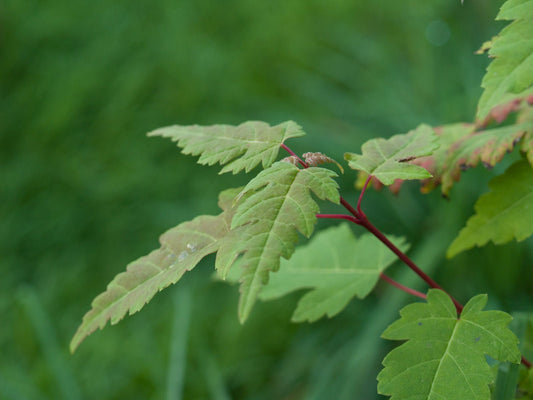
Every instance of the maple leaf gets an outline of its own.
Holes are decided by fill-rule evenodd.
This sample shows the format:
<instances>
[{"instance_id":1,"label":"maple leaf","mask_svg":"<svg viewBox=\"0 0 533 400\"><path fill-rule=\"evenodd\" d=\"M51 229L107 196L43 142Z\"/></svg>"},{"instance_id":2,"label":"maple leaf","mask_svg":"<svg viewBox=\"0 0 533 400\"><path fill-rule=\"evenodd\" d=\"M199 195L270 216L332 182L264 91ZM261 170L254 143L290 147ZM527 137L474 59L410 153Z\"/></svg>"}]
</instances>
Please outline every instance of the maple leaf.
<instances>
[{"instance_id":1,"label":"maple leaf","mask_svg":"<svg viewBox=\"0 0 533 400\"><path fill-rule=\"evenodd\" d=\"M434 154L435 165L429 168L433 173L435 178L433 185L442 184L442 193L448 195L453 183L460 179L461 172L474 167L481 163L487 168L491 168L501 161L506 154L510 153L526 134L533 131L533 120L527 122L475 132L473 125L467 125L463 124L445 127L441 130L440 135L443 142L448 142L442 147L443 153Z\"/></svg>"},{"instance_id":2,"label":"maple leaf","mask_svg":"<svg viewBox=\"0 0 533 400\"><path fill-rule=\"evenodd\" d=\"M470 218L465 226L450 246L447 252L447 257L452 257L458 253L474 246L484 246L488 241L492 241L496 244L502 244L514 239L520 242L533 234L533 206L533 169L526 160L514 164L502 175L496 177L489 182L490 192L483 195L479 198L475 206L476 214Z\"/></svg>"},{"instance_id":3,"label":"maple leaf","mask_svg":"<svg viewBox=\"0 0 533 400\"><path fill-rule=\"evenodd\" d=\"M518 340L508 326L513 317L503 311L482 311L487 302L487 295L476 295L466 304L459 319L454 305L447 294L439 290L433 289L428 292L427 303L417 303L406 306L400 312L401 318L388 327L382 336L390 340L406 340L408 341L390 352L383 361L384 368L378 376L378 391L382 394L392 396L391 400L409 399L448 400L465 399L490 400L489 385L494 378L485 356L489 356L496 360L520 363L521 355L517 346Z\"/></svg>"},{"instance_id":4,"label":"maple leaf","mask_svg":"<svg viewBox=\"0 0 533 400\"><path fill-rule=\"evenodd\" d=\"M466 160L460 157L455 160L461 160L462 164L454 164L450 165L449 159L450 155L460 151L462 145L467 138L474 134L476 125L459 123L437 128L435 130L438 137L439 149L435 151L433 155L416 160L415 163L422 165L431 172L432 178L422 181L422 192L426 193L440 184L442 185L442 193L447 196L454 182L459 180L461 172L466 168ZM472 160L470 166L473 166Z\"/></svg>"},{"instance_id":5,"label":"maple leaf","mask_svg":"<svg viewBox=\"0 0 533 400\"><path fill-rule=\"evenodd\" d=\"M161 247L129 264L125 272L118 274L108 285L106 291L95 298L92 303L92 308L84 317L82 323L72 339L70 348L73 352L84 339L98 328L102 329L109 321L113 324L119 322L129 311L130 315L138 311L153 298L155 294L168 286L177 282L185 272L194 268L205 256L222 248L221 254L231 254L231 248L223 248L224 242L220 240L229 234L229 226L235 210L231 208L232 200L241 189L228 189L219 195L219 205L224 211L217 216L199 216L191 221L185 222L165 232L160 238ZM223 263L230 263L235 259L236 255L226 258ZM217 256L217 264L221 264Z\"/></svg>"},{"instance_id":6,"label":"maple leaf","mask_svg":"<svg viewBox=\"0 0 533 400\"><path fill-rule=\"evenodd\" d=\"M301 169L287 162L278 162L259 174L246 185L239 196L250 195L242 201L237 197L238 207L232 222L232 231L240 240L235 246L235 251L243 254L239 261L242 265L241 284L241 295L239 303L239 317L242 323L246 320L262 288L268 281L269 272L279 270L280 256L288 259L294 251L294 246L298 239L297 231L308 237L312 234L317 219L316 214L320 209L311 196L311 190L319 199L327 199L338 204L340 200L337 183L332 178L337 176L332 170L316 167Z\"/></svg>"},{"instance_id":7,"label":"maple leaf","mask_svg":"<svg viewBox=\"0 0 533 400\"><path fill-rule=\"evenodd\" d=\"M484 120L491 110L497 106L511 101L520 97L524 98L533 94L533 0L509 0L503 4L496 20L513 20L513 22L502 30L499 35L483 48L485 50L490 47L489 56L494 59L488 67L482 82L484 90L478 104L477 120Z\"/></svg>"},{"instance_id":8,"label":"maple leaf","mask_svg":"<svg viewBox=\"0 0 533 400\"><path fill-rule=\"evenodd\" d=\"M448 196L455 182L459 181L463 171L481 164L487 168L492 168L517 146L526 154L533 166L533 108L528 106L521 109L517 116L516 124L489 128L477 131L478 126L474 124L458 123L435 128L438 139L439 148L430 156L418 158L411 163L424 167L432 174L431 178L423 180L421 189L425 194L440 185L443 196ZM400 189L402 181L400 180L395 182L391 188L396 192Z\"/></svg>"},{"instance_id":9,"label":"maple leaf","mask_svg":"<svg viewBox=\"0 0 533 400\"><path fill-rule=\"evenodd\" d=\"M280 270L270 276L269 284L264 287L259 296L261 300L268 300L280 297L297 290L304 289L312 289L301 298L291 320L298 322L307 320L313 322L325 315L331 317L339 313L354 296L361 299L368 295L377 283L380 273L396 260L395 255L375 237L368 233L356 238L347 224L342 224L338 226L323 230L315 235L307 245L297 248L293 256L288 260L282 260ZM403 238L389 237L402 251L406 251L408 247Z\"/></svg>"},{"instance_id":10,"label":"maple leaf","mask_svg":"<svg viewBox=\"0 0 533 400\"><path fill-rule=\"evenodd\" d=\"M264 169L268 167L277 159L280 146L288 139L305 135L301 127L292 121L288 121L275 126L271 126L264 122L256 121L248 121L237 126L225 125L201 126L197 125L187 126L175 125L158 129L149 133L148 136L161 136L171 138L181 148L183 153L196 156L200 155L198 162L203 165L211 165L218 163L224 166L219 173L231 172L235 174L243 170L247 173L261 163Z\"/></svg>"},{"instance_id":11,"label":"maple leaf","mask_svg":"<svg viewBox=\"0 0 533 400\"><path fill-rule=\"evenodd\" d=\"M429 155L438 148L437 138L432 128L427 125L420 125L418 128L406 134L396 135L388 139L377 138L365 142L362 147L362 155L351 153L345 153L344 157L348 162L350 168L362 171L377 178L382 183L386 185L392 185L396 179L425 179L432 176L425 168L413 164L412 161L420 157Z\"/></svg>"}]
</instances>

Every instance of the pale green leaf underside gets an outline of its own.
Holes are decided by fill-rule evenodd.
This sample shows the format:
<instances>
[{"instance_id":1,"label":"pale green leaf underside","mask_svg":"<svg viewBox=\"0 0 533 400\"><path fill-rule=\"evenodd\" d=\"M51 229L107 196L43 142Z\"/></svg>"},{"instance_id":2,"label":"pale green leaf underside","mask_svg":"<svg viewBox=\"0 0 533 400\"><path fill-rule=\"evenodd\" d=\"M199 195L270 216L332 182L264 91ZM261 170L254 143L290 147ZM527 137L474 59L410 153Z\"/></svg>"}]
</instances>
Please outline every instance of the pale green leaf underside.
<instances>
[{"instance_id":1,"label":"pale green leaf underside","mask_svg":"<svg viewBox=\"0 0 533 400\"><path fill-rule=\"evenodd\" d=\"M84 339L98 328L102 329L109 321L114 324L121 320L127 313L132 314L140 310L158 292L179 280L185 272L195 267L203 257L218 250L217 259L217 264L221 264L218 255L229 252L223 239L229 234L229 226L234 210L230 209L232 200L240 189L231 189L221 193L219 203L224 212L216 216L201 216L172 228L160 237L161 247L147 255L129 264L125 272L118 274L108 285L106 291L95 298L92 303L92 308L84 317L81 325L78 329L71 342L71 350L74 351Z\"/></svg>"},{"instance_id":2,"label":"pale green leaf underside","mask_svg":"<svg viewBox=\"0 0 533 400\"><path fill-rule=\"evenodd\" d=\"M385 185L392 185L396 179L408 180L409 179L426 179L432 176L424 167L408 163L416 158L429 155L438 148L437 137L432 128L426 125L420 125L418 128L406 134L392 136L388 139L379 138L370 140L363 144L362 149L362 155L351 153L345 153L345 158L348 162L350 168L365 172L375 177Z\"/></svg>"},{"instance_id":3,"label":"pale green leaf underside","mask_svg":"<svg viewBox=\"0 0 533 400\"><path fill-rule=\"evenodd\" d=\"M312 233L319 208L309 192L314 192L317 197L339 203L339 196L334 172L321 168L299 169L293 165L281 162L263 171L243 189L230 189L220 194L219 205L224 211L217 216L202 216L181 224L160 236L161 248L129 264L126 271L116 276L108 286L106 291L94 299L91 310L84 316L82 323L71 342L71 348L73 352L84 338L99 328L103 328L109 320L113 325L127 314L139 311L157 292L178 281L185 272L193 268L208 254L217 252L215 266L222 277L226 275L240 254L242 263L245 267L242 279L242 291L239 314L242 321L247 317L262 285L268 278L268 271L278 269L280 256L289 258L298 239L297 230L308 236ZM238 215L235 197L238 193ZM231 230L232 219L234 226Z\"/></svg>"},{"instance_id":4,"label":"pale green leaf underside","mask_svg":"<svg viewBox=\"0 0 533 400\"><path fill-rule=\"evenodd\" d=\"M161 136L171 138L181 148L183 153L196 156L201 155L197 163L211 165L218 163L224 166L220 173L228 172L237 173L242 170L249 171L262 162L263 169L269 167L276 159L281 145L288 139L305 135L301 127L292 121L288 121L275 126L271 126L264 122L256 121L249 121L237 126L225 125L201 126L196 125L188 126L175 125L158 129L149 133L148 136Z\"/></svg>"},{"instance_id":5,"label":"pale green leaf underside","mask_svg":"<svg viewBox=\"0 0 533 400\"><path fill-rule=\"evenodd\" d=\"M326 315L330 318L342 311L353 297L364 298L369 294L376 284L379 278L379 274L397 259L392 252L371 234L365 234L357 239L346 223L318 232L308 244L297 248L293 256L288 260L282 260L280 270L271 275L269 283L263 289L260 295L261 300L268 300L280 297L297 290L304 289L311 289L300 300L292 318L294 322L308 321L313 322ZM390 238L402 251L406 251L408 246L402 238L395 238Z\"/></svg>"},{"instance_id":6,"label":"pale green leaf underside","mask_svg":"<svg viewBox=\"0 0 533 400\"><path fill-rule=\"evenodd\" d=\"M518 340L508 327L512 317L501 311L482 311L487 302L487 295L474 296L466 305L459 320L453 303L445 293L439 290L432 289L428 292L427 303L417 303L406 306L400 312L401 318L388 327L382 335L388 340L409 340L390 352L383 361L384 368L378 376L378 391L382 394L392 396L391 400L415 399L434 400L455 400L459 399L490 400L489 384L493 381L493 374L486 360L485 354L496 360L519 363L521 356L517 346Z\"/></svg>"},{"instance_id":7,"label":"pale green leaf underside","mask_svg":"<svg viewBox=\"0 0 533 400\"><path fill-rule=\"evenodd\" d=\"M460 252L475 246L482 246L491 241L497 244L502 244L513 240L522 241L533 234L533 169L526 160L513 164L503 175L495 177L489 184L491 191L481 196L475 206L476 214L472 216L448 249L447 256L452 257Z\"/></svg>"},{"instance_id":8,"label":"pale green leaf underside","mask_svg":"<svg viewBox=\"0 0 533 400\"><path fill-rule=\"evenodd\" d=\"M298 240L297 230L306 236L310 236L314 228L319 207L311 195L311 191L319 198L339 203L338 187L333 178L337 176L332 170L316 167L301 169L287 162L278 162L256 176L243 190L240 194L249 196L239 202L237 211L232 221L232 232L241 241L236 247L237 251L243 253L240 260L242 266L241 285L241 295L239 303L239 317L242 322L247 318L262 288L268 281L269 272L279 270L280 257L289 259L294 251L295 244Z\"/></svg>"},{"instance_id":9,"label":"pale green leaf underside","mask_svg":"<svg viewBox=\"0 0 533 400\"><path fill-rule=\"evenodd\" d=\"M479 100L477 118L481 120L485 118L494 107L508 102L516 98L528 96L533 94L533 0L509 0L502 7L497 19L502 20L514 20L510 25L503 29L493 41L489 54L493 59L487 70L482 82L482 86L485 90Z\"/></svg>"}]
</instances>

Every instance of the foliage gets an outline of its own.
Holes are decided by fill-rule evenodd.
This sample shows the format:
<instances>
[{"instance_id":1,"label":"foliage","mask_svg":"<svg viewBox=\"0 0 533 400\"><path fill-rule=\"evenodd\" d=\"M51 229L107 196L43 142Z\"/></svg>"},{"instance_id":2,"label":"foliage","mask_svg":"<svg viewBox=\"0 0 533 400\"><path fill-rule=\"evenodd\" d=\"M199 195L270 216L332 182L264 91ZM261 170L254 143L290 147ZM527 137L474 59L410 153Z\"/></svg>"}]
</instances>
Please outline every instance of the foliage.
<instances>
[{"instance_id":1,"label":"foliage","mask_svg":"<svg viewBox=\"0 0 533 400\"><path fill-rule=\"evenodd\" d=\"M149 133L148 136L159 136L168 137L177 142L178 146L183 148L183 154L201 155L197 163L211 165L218 163L225 165L221 173L230 171L235 174L242 170L248 172L262 162L263 169L269 167L276 159L280 146L287 139L300 136L304 134L299 126L290 121L271 127L264 122L250 121L235 127L226 125L217 125L209 127L193 126L173 126L159 129Z\"/></svg>"},{"instance_id":2,"label":"foliage","mask_svg":"<svg viewBox=\"0 0 533 400\"><path fill-rule=\"evenodd\" d=\"M481 164L488 169L492 168L517 146L533 163L533 147L532 143L533 127L533 108L526 103L519 100L501 110L495 110L492 116L498 123L503 123L511 114L517 118L517 124L487 128L474 123L457 123L434 128L437 138L438 149L432 154L425 157L418 157L410 161L410 167L420 166L430 172L432 176L422 180L422 192L426 193L440 185L442 194L448 197L454 183L460 180L461 172ZM398 192L405 178L398 176L391 190Z\"/></svg>"},{"instance_id":3,"label":"foliage","mask_svg":"<svg viewBox=\"0 0 533 400\"><path fill-rule=\"evenodd\" d=\"M422 125L415 130L406 134L394 136L387 140L379 138L368 141L362 147L363 154L359 155L352 153L346 153L345 158L352 169L363 171L373 176L386 185L391 185L397 179L423 179L431 177L427 170L421 167L414 165L408 162L417 158L430 155L438 146L435 142L437 139L431 127L426 125Z\"/></svg>"},{"instance_id":4,"label":"foliage","mask_svg":"<svg viewBox=\"0 0 533 400\"><path fill-rule=\"evenodd\" d=\"M250 181L238 196L237 203L243 195L250 194L238 207L237 212L230 225L237 243L234 248L235 253L245 252L242 258L241 295L239 306L239 317L242 323L246 320L263 285L268 282L268 272L279 270L280 256L289 259L294 251L294 245L298 239L296 229L308 237L312 234L319 207L311 196L311 190L320 199L327 199L338 204L339 196L336 183L332 178L337 175L329 170L317 167L312 167L302 170L291 164L280 162L263 171Z\"/></svg>"},{"instance_id":5,"label":"foliage","mask_svg":"<svg viewBox=\"0 0 533 400\"><path fill-rule=\"evenodd\" d=\"M378 377L380 393L390 395L392 399L418 398L423 399L489 399L490 395L488 384L492 382L493 375L485 358L486 354L499 361L520 362L520 353L517 346L518 339L508 327L512 317L502 311L482 311L487 302L487 295L474 296L466 305L459 318L454 305L448 296L441 291L429 290L426 304L410 304L400 311L401 319L389 326L382 335L388 340L409 340L388 354L383 361L384 368Z\"/></svg>"},{"instance_id":6,"label":"foliage","mask_svg":"<svg viewBox=\"0 0 533 400\"><path fill-rule=\"evenodd\" d=\"M107 322L116 323L128 312L132 314L140 310L157 292L178 281L186 271L190 271L208 254L217 252L216 267L224 277L240 253L245 253L241 259L243 269L239 315L242 322L246 320L261 288L268 280L268 272L279 269L279 257L290 258L297 240L296 228L308 237L312 232L318 207L310 195L311 190L320 198L338 202L337 184L331 178L337 174L317 167L301 170L289 163L277 163L262 172L238 193L234 190L226 190L220 194L219 205L224 211L217 216L202 216L181 224L160 236L161 248L130 264L125 272L118 275L108 286L107 291L96 298L71 343L71 350L75 349L84 338L98 328L103 328ZM224 142L218 147L214 146L206 147L215 157L228 150ZM253 157L254 151L247 151L243 158ZM257 149L256 153L262 153L264 149Z\"/></svg>"},{"instance_id":7,"label":"foliage","mask_svg":"<svg viewBox=\"0 0 533 400\"><path fill-rule=\"evenodd\" d=\"M533 16L533 0L509 0L502 7L497 17L500 20L514 20L498 36L491 41L489 55L494 59L488 68L482 82L482 87L485 89L479 101L477 118L482 121L496 107L514 100L528 96L533 96L533 75L530 68L533 64L533 27L531 23Z\"/></svg>"},{"instance_id":8,"label":"foliage","mask_svg":"<svg viewBox=\"0 0 533 400\"><path fill-rule=\"evenodd\" d=\"M108 322L115 323L127 313L137 312L159 291L177 281L210 253L217 252L215 267L223 279L237 266L240 278L239 321L245 323L258 297L276 297L303 288L312 289L300 301L293 317L296 321L315 321L325 315L330 317L339 313L353 297L366 297L380 279L405 292L425 299L427 303L409 305L402 310L400 319L385 330L383 338L408 341L388 354L382 363L385 367L378 376L378 391L395 399L419 398L468 399L487 399L491 396L489 387L498 377L511 385L516 374L491 370L485 355L502 362L531 365L517 347L518 339L508 326L513 317L502 311L482 311L487 302L487 295L476 295L464 306L414 263L405 252L407 247L401 239L390 239L371 223L361 206L368 184L387 185L397 191L404 180L425 180L426 189L442 184L445 195L461 170L481 163L492 168L516 145L531 159L531 101L523 95L531 84L522 80L518 71L520 92L509 98L510 87L497 83L501 92L481 120L474 124L455 124L436 129L424 124L409 133L385 139L371 139L362 145L362 154L345 153L348 166L367 176L355 207L340 196L335 172L315 165L336 161L322 153L305 153L302 159L285 144L285 140L304 135L300 126L290 121L273 127L261 122L246 122L237 126L174 126L153 131L148 135L169 137L178 144L184 154L198 155L200 164L223 164L222 172L248 172L261 163L264 168L241 189L224 191L220 197L221 214L216 217L204 216L181 224L161 237L161 248L136 261L110 283L106 292L97 297L70 345L73 351L87 335ZM533 171L529 162L519 161L491 182L492 192L480 198L476 208L478 214L471 218L449 249L448 256L491 240L498 244L512 239L523 240L533 234L521 219L529 213ZM348 220L370 232L356 241L344 227L333 228L314 239L292 261L287 261L275 280L269 284L269 274L280 269L281 259L291 260L300 233L309 238L319 218ZM425 295L390 278L382 272L397 257L433 289ZM312 192L319 199L343 206L350 214L322 214ZM509 40L517 26L516 22L485 47L497 56L497 43ZM489 67L484 83L485 97L494 83L489 79L499 67L497 61ZM280 147L290 156L275 163ZM526 28L519 35L527 37L533 32ZM528 68L531 62L527 58L519 63ZM501 124L495 128L487 128L490 123ZM526 22L530 20L526 0ZM521 56L520 51L513 50L510 54ZM502 53L504 63L511 56ZM384 254L382 244L392 252ZM516 122L508 117L516 112ZM509 0L511 10L517 4ZM272 288L261 294L266 285ZM503 12L499 15L517 15Z\"/></svg>"},{"instance_id":9,"label":"foliage","mask_svg":"<svg viewBox=\"0 0 533 400\"><path fill-rule=\"evenodd\" d=\"M2 4L0 49L2 136L2 196L0 309L4 328L0 333L0 398L109 398L211 398L260 399L283 398L375 398L375 375L390 343L377 339L408 296L380 283L364 302L354 301L333 319L295 325L288 323L297 299L294 295L269 303L258 303L243 327L235 316L238 292L210 278L215 256L208 256L175 286L154 297L144 311L101 333L93 334L70 356L66 345L91 301L126 263L157 247L156 235L199 214L217 215L216 197L224 188L245 185L245 176L216 175L220 168L195 168L193 158L179 157L167 142L143 139L143 132L173 123L209 125L221 121L232 125L250 119L268 120L272 126L291 117L307 128L308 136L288 144L298 152L319 150L341 161L343 151L355 151L367 138L410 130L422 120L433 126L448 121L471 120L486 59L472 53L500 27L491 21L502 2L406 1L261 2L231 1L231 13L226 3L190 2L113 2L113 6L60 0L45 2L7 0ZM490 171L480 168L463 175L449 202L440 201L438 194L416 196L407 184L397 198L367 191L362 206L381 230L410 238L410 257L462 300L476 293L488 293L491 306L507 310L528 309L531 299L531 240L469 251L448 262L441 255L468 217L470 209L492 175L498 175L517 158L516 150ZM402 283L426 292L412 271L396 266L387 272ZM434 20L452 32L447 43L436 45L428 38ZM354 196L350 189L351 172L338 179L348 200ZM330 223L320 219L314 230L317 234ZM334 205L318 202L323 212L333 212ZM103 361L113 363L113 369L101 368ZM522 383L524 369L518 366Z\"/></svg>"},{"instance_id":10,"label":"foliage","mask_svg":"<svg viewBox=\"0 0 533 400\"><path fill-rule=\"evenodd\" d=\"M217 267L221 269L227 268L226 263L234 261L227 259L228 246L223 239L229 235L229 227L235 211L232 207L232 200L238 191L230 189L220 193L219 206L224 211L217 216L200 216L191 221L182 223L163 234L160 239L161 248L153 251L149 254L129 264L126 271L116 276L114 280L109 284L106 291L93 300L92 309L86 314L80 327L71 342L71 350L74 351L81 341L88 335L98 328L102 329L109 320L114 324L121 320L128 311L130 315L141 309L157 292L178 281L185 272L191 270L208 254L218 251Z\"/></svg>"},{"instance_id":11,"label":"foliage","mask_svg":"<svg viewBox=\"0 0 533 400\"><path fill-rule=\"evenodd\" d=\"M514 164L502 175L495 177L489 184L492 191L481 196L475 206L477 213L468 220L467 224L452 243L447 253L450 258L458 253L474 246L482 246L491 240L496 244L502 244L514 239L521 241L533 235L533 228L529 222L533 219L533 175L531 166L526 160Z\"/></svg>"},{"instance_id":12,"label":"foliage","mask_svg":"<svg viewBox=\"0 0 533 400\"><path fill-rule=\"evenodd\" d=\"M354 296L360 299L367 297L378 282L380 273L396 260L394 256L380 241L370 234L365 234L356 239L347 223L321 231L315 235L308 245L299 247L290 259L282 262L282 266L279 272L273 275L269 283L260 294L261 300L268 300L275 299L297 290L306 289L311 289L300 299L292 317L293 322L315 321L326 315L331 318L342 311ZM402 238L391 238L396 245L404 251L409 247Z\"/></svg>"}]
</instances>

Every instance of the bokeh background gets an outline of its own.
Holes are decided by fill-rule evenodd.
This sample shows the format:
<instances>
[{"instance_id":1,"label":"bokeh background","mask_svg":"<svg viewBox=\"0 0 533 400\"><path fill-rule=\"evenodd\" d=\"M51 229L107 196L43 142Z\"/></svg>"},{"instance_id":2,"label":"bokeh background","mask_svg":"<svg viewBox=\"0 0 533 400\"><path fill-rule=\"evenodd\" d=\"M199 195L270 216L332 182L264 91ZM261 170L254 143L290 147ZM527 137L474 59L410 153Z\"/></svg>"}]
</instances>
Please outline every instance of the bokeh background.
<instances>
[{"instance_id":1,"label":"bokeh background","mask_svg":"<svg viewBox=\"0 0 533 400\"><path fill-rule=\"evenodd\" d=\"M244 183L246 176L217 175L219 169L198 166L193 158L182 156L172 142L144 136L147 131L170 124L235 124L248 120L262 120L275 124L292 118L304 127L308 136L288 143L298 152L321 151L341 161L345 151L358 152L362 143L369 138L404 132L423 122L435 125L473 119L487 57L473 55L476 49L505 25L493 21L501 1L475 0L398 1L315 0L135 1L2 0L0 8L0 399L377 399L375 379L383 357L392 345L378 338L383 329L397 317L400 306L414 299L381 284L365 302L355 301L339 316L313 324L292 324L289 319L298 295L258 305L244 327L236 321L238 289L212 279L213 259L208 259L178 284L157 295L143 311L90 336L72 356L67 346L91 301L126 264L158 247L157 237L167 229L200 214L217 214L216 198L218 191ZM369 216L383 231L406 236L412 244L411 256L463 301L478 293L489 293L491 307L526 311L533 291L531 280L533 242L471 250L447 262L443 252L472 212L473 203L495 173L500 172L516 155L511 154L492 172L480 168L467 172L446 201L437 192L421 196L416 184L410 184L398 195L369 192L364 205ZM390 273L404 283L426 290L406 269L396 263ZM348 171L342 178L344 196L355 201L354 174Z\"/></svg>"}]
</instances>

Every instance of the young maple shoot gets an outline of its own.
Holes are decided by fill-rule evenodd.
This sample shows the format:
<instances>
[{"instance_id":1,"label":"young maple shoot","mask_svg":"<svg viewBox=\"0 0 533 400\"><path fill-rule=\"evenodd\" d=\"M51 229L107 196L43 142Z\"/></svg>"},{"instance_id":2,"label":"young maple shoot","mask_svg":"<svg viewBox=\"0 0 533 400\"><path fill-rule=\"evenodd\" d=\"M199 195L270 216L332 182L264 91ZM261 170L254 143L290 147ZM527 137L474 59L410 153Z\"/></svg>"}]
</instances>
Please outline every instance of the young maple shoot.
<instances>
[{"instance_id":1,"label":"young maple shoot","mask_svg":"<svg viewBox=\"0 0 533 400\"><path fill-rule=\"evenodd\" d=\"M194 145L208 153L201 161L217 159L220 164L230 163L243 170L239 157L243 154L257 166L261 161L267 166L243 188L230 189L221 193L219 201L222 212L217 216L201 216L172 228L161 236L161 248L132 263L108 285L108 289L94 300L92 309L85 317L71 344L73 351L86 336L109 321L113 324L122 319L127 312L131 314L141 309L157 292L178 281L185 272L193 269L206 255L216 252L215 268L223 279L231 275L242 284L238 312L241 323L247 319L257 298L272 299L302 288L312 289L300 301L293 317L294 321L315 321L325 315L330 317L340 312L353 297L364 298L370 293L379 278L385 278L383 270L394 261L396 254L419 274L424 274L404 253L408 247L403 238L389 239L370 224L359 203L356 210L340 196L333 171L319 167L311 167L292 152L283 142L287 136L278 126L278 147L288 150L302 168L291 162L279 162L259 157L266 152L264 146L233 153L233 157L228 156L227 142L250 141L242 133L242 125L237 127L224 126L225 142L219 147L227 154L223 158L216 155L217 145L207 146L204 142L213 140L211 136L200 134ZM429 156L434 149L437 137L432 129L422 126L407 134L395 136L388 140L374 139L363 145L363 155L346 153L347 164L391 185L398 179L426 179L429 173L420 171L423 167L404 168L419 156ZM357 239L345 224L322 231L292 257L298 238L297 231L309 237L313 232L318 217L333 217L350 220L368 229L370 233ZM344 205L352 215L348 218L338 215L319 215L319 207L311 193L320 199ZM189 129L176 127L174 137L168 128L165 134L180 142L180 134L191 136ZM455 301L446 296L456 312L463 308ZM282 270L269 282L269 273L279 270L281 264ZM428 277L422 276L433 287L440 287ZM291 122L280 125L286 127L298 126ZM254 135L254 141L261 140L261 136ZM515 337L509 329L506 336ZM329 157L323 155L322 160L329 161ZM387 277L385 281L395 283Z\"/></svg>"},{"instance_id":2,"label":"young maple shoot","mask_svg":"<svg viewBox=\"0 0 533 400\"><path fill-rule=\"evenodd\" d=\"M199 156L198 163L206 165L221 164L221 173L249 172L261 165L262 170L243 187L229 189L220 193L218 203L222 211L217 215L203 215L182 223L160 236L160 248L131 263L109 283L105 292L96 297L71 342L71 351L75 350L86 337L109 322L113 324L143 308L158 292L175 283L209 254L216 254L214 267L221 279L241 284L237 318L244 324L257 300L270 300L305 288L292 317L294 322L315 321L325 316L332 317L342 311L353 298L364 299L380 279L425 301L406 306L400 312L401 318L390 325L383 334L385 339L407 341L386 355L379 377L378 392L394 399L490 399L495 376L508 387L533 387L533 374L528 374L519 384L517 375L490 368L487 356L498 362L532 366L520 352L518 338L509 327L512 317L503 311L485 311L487 295L476 295L464 306L429 276L406 255L409 245L405 238L388 236L372 224L362 209L362 199L370 183L377 188L386 186L397 193L405 180L420 180L423 194L439 186L446 198L464 170L482 165L490 169L515 148L524 156L489 183L490 192L481 196L475 206L475 213L448 248L447 257L490 242L501 244L513 240L522 241L533 234L533 140L533 0L507 0L497 18L514 21L481 49L494 57L481 84L484 90L479 102L476 122L456 123L434 128L423 124L408 133L370 140L362 145L361 153L346 152L344 158L349 168L358 171L361 193L355 208L341 196L334 171L321 165L334 163L343 174L344 168L330 156L316 152L309 152L300 157L285 144L287 140L304 136L304 130L292 120L273 126L264 122L250 121L239 125L189 126L170 126L150 132L148 136L161 136L173 140L184 154ZM431 288L426 295L396 282L383 272L398 259L412 270ZM319 218L338 219L356 224L368 232L357 237L346 222L320 231L305 245L296 248L299 233L311 238ZM345 208L348 213L320 214L320 205L324 200ZM513 390L500 391L497 387L493 393L512 393L500 399L515 399ZM280 149L289 155L278 162Z\"/></svg>"}]
</instances>

